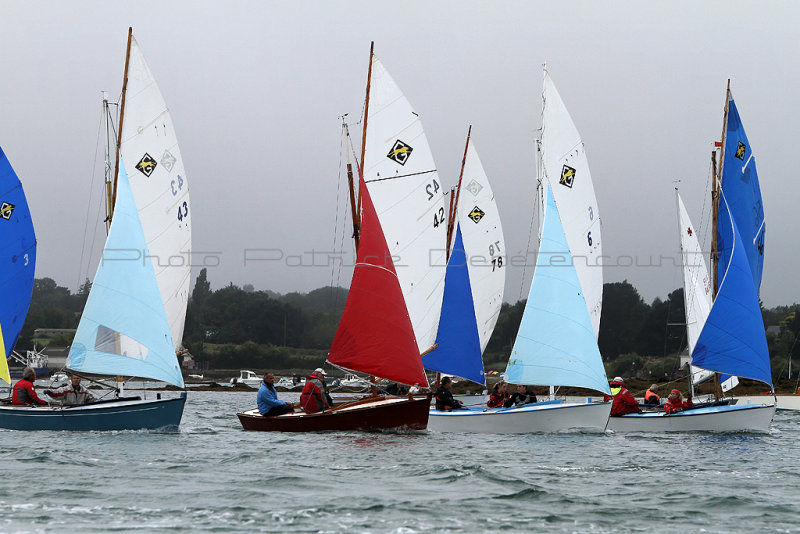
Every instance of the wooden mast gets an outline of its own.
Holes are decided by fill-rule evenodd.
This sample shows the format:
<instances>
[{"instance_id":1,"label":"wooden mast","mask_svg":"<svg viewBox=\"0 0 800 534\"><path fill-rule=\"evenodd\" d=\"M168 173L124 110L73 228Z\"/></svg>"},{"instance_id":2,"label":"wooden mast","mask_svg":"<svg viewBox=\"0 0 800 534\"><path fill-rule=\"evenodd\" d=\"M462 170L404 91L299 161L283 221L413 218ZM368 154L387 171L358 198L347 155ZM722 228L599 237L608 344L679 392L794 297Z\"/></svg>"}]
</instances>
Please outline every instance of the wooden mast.
<instances>
[{"instance_id":1,"label":"wooden mast","mask_svg":"<svg viewBox=\"0 0 800 534\"><path fill-rule=\"evenodd\" d=\"M718 290L718 265L719 255L717 239L717 221L719 213L719 208L722 173L724 163L726 138L730 96L730 79L728 79L726 93L723 124L720 146L720 159L718 165L716 161L716 147L712 154L712 237L711 254L712 278L713 282L712 287L712 301L716 298ZM719 400L721 396L721 388L719 382L719 373L714 373L714 391L715 399Z\"/></svg>"},{"instance_id":2,"label":"wooden mast","mask_svg":"<svg viewBox=\"0 0 800 534\"><path fill-rule=\"evenodd\" d=\"M365 169L364 165L366 138L369 109L369 105L371 84L371 76L374 46L374 41L371 41L369 62L368 69L368 75L366 87L365 106L364 111L362 137L361 158L359 163L361 176L363 177ZM361 213L361 195L359 190L357 202L358 213Z\"/></svg>"},{"instance_id":3,"label":"wooden mast","mask_svg":"<svg viewBox=\"0 0 800 534\"><path fill-rule=\"evenodd\" d=\"M120 149L123 126L124 115L129 63L132 34L132 27L129 27L126 52L126 56L122 89L121 103L119 117L118 130L118 134L116 146L116 155L112 197L112 201L108 211L108 215L109 225L113 215L114 205L116 200L119 169Z\"/></svg>"},{"instance_id":4,"label":"wooden mast","mask_svg":"<svg viewBox=\"0 0 800 534\"><path fill-rule=\"evenodd\" d=\"M447 240L446 257L448 261L449 259L450 252L458 206L458 204L465 165L471 134L471 126L470 124L468 131L462 163L458 181L455 191L455 198L451 197L450 215L447 230Z\"/></svg>"},{"instance_id":5,"label":"wooden mast","mask_svg":"<svg viewBox=\"0 0 800 534\"><path fill-rule=\"evenodd\" d=\"M359 174L364 179L364 163L369 106L369 102L371 83L371 76L374 47L374 41L371 41L367 80L362 134L361 157L359 163ZM357 199L354 204L354 195L352 175L350 165L348 165L348 177L350 185L350 196L354 211L353 215L354 223L354 237L357 249L359 241L355 231L356 224L360 228L361 198L361 192L359 188ZM372 396L377 398L377 383L375 375L371 375L370 380L372 387Z\"/></svg>"},{"instance_id":6,"label":"wooden mast","mask_svg":"<svg viewBox=\"0 0 800 534\"><path fill-rule=\"evenodd\" d=\"M726 93L723 124L720 146L720 160L718 166L716 163L716 148L712 153L712 167L714 171L712 178L712 237L711 260L713 275L713 282L712 295L715 299L718 289L718 261L719 257L716 231L719 208L721 183L724 161L728 118L730 95L730 79L728 79Z\"/></svg>"}]
</instances>

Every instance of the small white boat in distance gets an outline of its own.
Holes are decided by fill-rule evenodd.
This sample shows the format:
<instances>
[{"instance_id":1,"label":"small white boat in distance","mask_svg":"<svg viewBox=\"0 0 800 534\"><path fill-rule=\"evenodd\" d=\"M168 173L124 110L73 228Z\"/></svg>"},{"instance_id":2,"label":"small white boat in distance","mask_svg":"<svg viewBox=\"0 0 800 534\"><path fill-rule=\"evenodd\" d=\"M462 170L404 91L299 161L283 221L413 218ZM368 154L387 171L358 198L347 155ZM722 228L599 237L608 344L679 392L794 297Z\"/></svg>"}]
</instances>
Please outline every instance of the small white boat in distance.
<instances>
[{"instance_id":1,"label":"small white boat in distance","mask_svg":"<svg viewBox=\"0 0 800 534\"><path fill-rule=\"evenodd\" d=\"M292 389L295 387L295 383L292 377L281 377L275 384L275 388L279 387L287 389Z\"/></svg>"},{"instance_id":2,"label":"small white boat in distance","mask_svg":"<svg viewBox=\"0 0 800 534\"><path fill-rule=\"evenodd\" d=\"M240 377L235 377L230 380L230 383L234 385L239 384L243 384L251 387L258 388L262 382L262 378L258 376L255 372L247 370L240 370Z\"/></svg>"}]
</instances>

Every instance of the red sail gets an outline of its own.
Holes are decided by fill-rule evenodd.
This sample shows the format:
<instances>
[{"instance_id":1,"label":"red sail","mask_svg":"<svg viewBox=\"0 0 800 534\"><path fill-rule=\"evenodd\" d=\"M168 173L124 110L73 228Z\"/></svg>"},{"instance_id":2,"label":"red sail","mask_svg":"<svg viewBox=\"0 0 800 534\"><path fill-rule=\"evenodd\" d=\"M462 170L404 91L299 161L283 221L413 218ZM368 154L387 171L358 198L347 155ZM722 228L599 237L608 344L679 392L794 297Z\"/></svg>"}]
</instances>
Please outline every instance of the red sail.
<instances>
[{"instance_id":1,"label":"red sail","mask_svg":"<svg viewBox=\"0 0 800 534\"><path fill-rule=\"evenodd\" d=\"M328 361L334 365L384 378L404 384L417 384L427 387L428 383L423 368L413 329L402 292L384 234L367 189L361 176L360 187L362 198L362 216L359 245L354 273L345 308L328 356Z\"/></svg>"}]
</instances>

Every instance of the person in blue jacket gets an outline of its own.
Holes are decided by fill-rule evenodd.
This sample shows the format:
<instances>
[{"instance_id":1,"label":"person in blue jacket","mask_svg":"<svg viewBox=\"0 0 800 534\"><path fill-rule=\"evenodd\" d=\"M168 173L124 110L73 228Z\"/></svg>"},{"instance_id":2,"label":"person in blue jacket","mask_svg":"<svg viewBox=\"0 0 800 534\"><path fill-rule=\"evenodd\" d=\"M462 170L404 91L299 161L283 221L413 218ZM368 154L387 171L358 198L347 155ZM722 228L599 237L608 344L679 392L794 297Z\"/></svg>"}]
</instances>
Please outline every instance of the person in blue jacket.
<instances>
[{"instance_id":1,"label":"person in blue jacket","mask_svg":"<svg viewBox=\"0 0 800 534\"><path fill-rule=\"evenodd\" d=\"M264 416L274 416L294 412L293 404L282 401L277 398L277 393L274 386L274 374L271 372L267 372L259 389L257 395L257 403L260 414Z\"/></svg>"}]
</instances>

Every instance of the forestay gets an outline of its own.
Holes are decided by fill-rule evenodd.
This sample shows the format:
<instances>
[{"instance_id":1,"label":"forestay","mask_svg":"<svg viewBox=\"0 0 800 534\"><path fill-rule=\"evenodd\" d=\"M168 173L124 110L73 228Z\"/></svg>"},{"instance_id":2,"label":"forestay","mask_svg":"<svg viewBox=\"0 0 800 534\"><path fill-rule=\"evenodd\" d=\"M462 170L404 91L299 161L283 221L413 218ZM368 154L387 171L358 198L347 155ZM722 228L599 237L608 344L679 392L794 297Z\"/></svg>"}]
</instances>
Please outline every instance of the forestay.
<instances>
[{"instance_id":1,"label":"forestay","mask_svg":"<svg viewBox=\"0 0 800 534\"><path fill-rule=\"evenodd\" d=\"M0 307L0 379L10 383L10 377L6 359L13 349L24 324L30 304L33 286L36 257L36 240L29 207L20 181L1 147L0 150L0 263L3 267L0 271L0 297L3 303Z\"/></svg>"},{"instance_id":2,"label":"forestay","mask_svg":"<svg viewBox=\"0 0 800 534\"><path fill-rule=\"evenodd\" d=\"M755 158L748 140L734 101L731 97L728 102L728 110L722 172L721 186L725 193L732 217L742 238L741 246L748 260L756 293L758 294L762 278L764 254L765 218ZM724 217L719 217L717 227L717 246L719 251L718 278L722 279L731 254L730 237L733 233L728 220Z\"/></svg>"},{"instance_id":3,"label":"forestay","mask_svg":"<svg viewBox=\"0 0 800 534\"><path fill-rule=\"evenodd\" d=\"M160 380L183 387L183 379L178 364L155 273L124 165L120 164L114 215L102 257L67 360L67 367L72 370L99 374L136 376Z\"/></svg>"},{"instance_id":4,"label":"forestay","mask_svg":"<svg viewBox=\"0 0 800 534\"><path fill-rule=\"evenodd\" d=\"M606 393L611 393L589 314L584 301L582 290L567 240L551 189L545 185L547 198L539 252L530 291L516 340L513 347L506 371L507 382L519 384L558 385L589 388Z\"/></svg>"},{"instance_id":5,"label":"forestay","mask_svg":"<svg viewBox=\"0 0 800 534\"><path fill-rule=\"evenodd\" d=\"M543 169L559 210L563 227L590 316L595 338L598 336L602 307L603 275L602 270L601 223L593 184L583 143L575 125L547 71L544 74L543 110L541 143Z\"/></svg>"},{"instance_id":6,"label":"forestay","mask_svg":"<svg viewBox=\"0 0 800 534\"><path fill-rule=\"evenodd\" d=\"M152 260L159 289L175 349L182 343L191 272L191 209L188 184L170 113L136 40L131 36L130 59L120 152L121 158L130 170L129 180L144 233L146 246Z\"/></svg>"},{"instance_id":7,"label":"forestay","mask_svg":"<svg viewBox=\"0 0 800 534\"><path fill-rule=\"evenodd\" d=\"M446 231L447 223L443 191L420 119L380 61L373 54L363 175L382 226L388 248L394 259L394 263L414 330L420 354L434 345L442 300L446 262Z\"/></svg>"}]
</instances>

